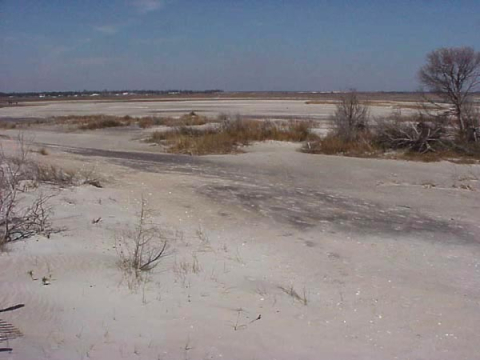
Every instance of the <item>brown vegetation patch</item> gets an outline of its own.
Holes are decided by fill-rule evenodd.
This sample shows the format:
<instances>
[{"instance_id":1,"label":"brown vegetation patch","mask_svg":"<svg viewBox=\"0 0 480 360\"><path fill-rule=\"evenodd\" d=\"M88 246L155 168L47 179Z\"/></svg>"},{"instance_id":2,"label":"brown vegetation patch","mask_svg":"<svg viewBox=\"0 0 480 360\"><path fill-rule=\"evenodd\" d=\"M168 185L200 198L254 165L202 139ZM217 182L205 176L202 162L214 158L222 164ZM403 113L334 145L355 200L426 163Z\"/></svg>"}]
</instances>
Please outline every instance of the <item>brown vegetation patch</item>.
<instances>
[{"instance_id":1,"label":"brown vegetation patch","mask_svg":"<svg viewBox=\"0 0 480 360\"><path fill-rule=\"evenodd\" d=\"M468 144L463 144L454 140L440 143L431 146L428 151L419 151L417 146L399 146L394 143L385 142L385 138L374 131L372 133L364 134L354 139L349 140L342 136L332 133L321 139L306 143L301 150L306 153L332 155L338 155L356 157L372 157L412 161L433 162L442 161L442 160L465 164L475 164L480 162L480 144L476 143Z\"/></svg>"},{"instance_id":2,"label":"brown vegetation patch","mask_svg":"<svg viewBox=\"0 0 480 360\"><path fill-rule=\"evenodd\" d=\"M171 127L182 126L195 126L204 125L208 123L218 122L217 120L211 119L204 116L200 116L193 112L192 112L179 118L165 117L145 117L138 120L138 125L142 128L147 128L155 126L167 126Z\"/></svg>"},{"instance_id":3,"label":"brown vegetation patch","mask_svg":"<svg viewBox=\"0 0 480 360\"><path fill-rule=\"evenodd\" d=\"M323 138L312 142L308 142L303 146L302 151L308 153L315 154L340 155L358 157L373 157L378 156L383 153L381 148L373 142L371 136L367 134L354 140L350 140L344 137L334 134L330 134Z\"/></svg>"},{"instance_id":4,"label":"brown vegetation patch","mask_svg":"<svg viewBox=\"0 0 480 360\"><path fill-rule=\"evenodd\" d=\"M69 116L57 117L53 118L54 124L68 125L73 126L81 130L93 130L131 125L134 121L136 120L129 116L119 117L115 116L99 115L90 115L86 116Z\"/></svg>"},{"instance_id":5,"label":"brown vegetation patch","mask_svg":"<svg viewBox=\"0 0 480 360\"><path fill-rule=\"evenodd\" d=\"M26 128L30 127L34 125L39 125L48 123L50 121L46 119L10 119L6 120L2 119L4 120L0 120L0 129L17 129Z\"/></svg>"},{"instance_id":6,"label":"brown vegetation patch","mask_svg":"<svg viewBox=\"0 0 480 360\"><path fill-rule=\"evenodd\" d=\"M261 121L237 119L234 120L226 119L218 126L205 129L197 129L186 126L181 126L169 131L161 132L154 132L147 141L166 145L169 152L176 153L196 155L217 154L223 154L239 152L239 147L247 145L253 142L271 140L300 142L316 138L310 131L311 123L304 121L276 122L268 121Z\"/></svg>"}]
</instances>

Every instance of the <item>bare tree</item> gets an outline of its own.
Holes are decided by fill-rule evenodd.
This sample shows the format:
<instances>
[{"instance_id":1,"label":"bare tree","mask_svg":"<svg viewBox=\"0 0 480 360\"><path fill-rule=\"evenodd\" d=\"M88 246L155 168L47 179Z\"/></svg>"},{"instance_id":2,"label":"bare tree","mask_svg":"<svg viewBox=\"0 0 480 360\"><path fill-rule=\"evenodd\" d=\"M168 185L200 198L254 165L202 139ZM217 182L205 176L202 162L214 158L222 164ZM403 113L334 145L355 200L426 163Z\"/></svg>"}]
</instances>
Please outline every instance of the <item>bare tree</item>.
<instances>
[{"instance_id":1,"label":"bare tree","mask_svg":"<svg viewBox=\"0 0 480 360\"><path fill-rule=\"evenodd\" d=\"M475 52L473 48L469 47L461 47L459 48L441 48L433 51L428 54L426 64L419 70L418 77L420 82L431 92L438 96L452 105L451 113L455 118L460 134L464 137L468 137L469 133L478 126L478 120L471 117L472 112L467 110L471 94L477 89L480 84L480 52Z\"/></svg>"},{"instance_id":2,"label":"bare tree","mask_svg":"<svg viewBox=\"0 0 480 360\"><path fill-rule=\"evenodd\" d=\"M352 140L356 138L358 134L366 130L368 125L369 108L368 105L361 102L355 89L353 89L342 95L341 100L337 107L332 119L333 125L337 134L338 135L348 140Z\"/></svg>"}]
</instances>

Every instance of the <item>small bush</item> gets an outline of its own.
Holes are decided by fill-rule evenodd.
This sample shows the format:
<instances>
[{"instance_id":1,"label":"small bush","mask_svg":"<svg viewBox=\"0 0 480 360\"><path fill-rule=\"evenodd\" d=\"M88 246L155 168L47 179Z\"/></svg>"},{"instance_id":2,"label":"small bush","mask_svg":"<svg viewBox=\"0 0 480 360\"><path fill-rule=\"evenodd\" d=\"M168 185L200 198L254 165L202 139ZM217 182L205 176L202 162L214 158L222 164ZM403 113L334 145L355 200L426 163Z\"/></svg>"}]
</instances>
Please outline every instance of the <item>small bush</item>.
<instances>
[{"instance_id":1,"label":"small bush","mask_svg":"<svg viewBox=\"0 0 480 360\"><path fill-rule=\"evenodd\" d=\"M127 230L119 236L116 236L116 247L120 260L120 266L125 273L134 275L134 280L140 280L143 272L148 272L155 268L166 254L168 242L163 233L151 221L150 213L147 208L145 200L142 198L141 208L138 217L138 222L134 229Z\"/></svg>"},{"instance_id":2,"label":"small bush","mask_svg":"<svg viewBox=\"0 0 480 360\"><path fill-rule=\"evenodd\" d=\"M331 119L333 124L336 135L343 137L348 141L354 140L368 130L369 122L369 109L368 105L360 101L356 90L353 89L341 96L340 103L336 105L336 110Z\"/></svg>"},{"instance_id":3,"label":"small bush","mask_svg":"<svg viewBox=\"0 0 480 360\"><path fill-rule=\"evenodd\" d=\"M55 165L36 164L30 163L28 167L29 177L37 183L44 183L64 187L86 185L90 185L98 188L102 188L102 180L97 174L94 168L83 170L64 169Z\"/></svg>"},{"instance_id":4,"label":"small bush","mask_svg":"<svg viewBox=\"0 0 480 360\"><path fill-rule=\"evenodd\" d=\"M33 200L27 200L25 195L30 188L24 183L30 180L34 180L34 173L28 157L31 151L21 135L17 142L17 152L12 156L6 156L4 152L0 149L0 251L3 250L6 244L12 242L30 237L36 234L44 233L48 235L50 231L49 221L50 209L48 202L51 196L46 196L42 194L37 195Z\"/></svg>"},{"instance_id":5,"label":"small bush","mask_svg":"<svg viewBox=\"0 0 480 360\"><path fill-rule=\"evenodd\" d=\"M61 168L54 165L46 165L32 164L32 170L34 174L33 179L38 182L45 183L54 185L65 186L70 186L75 184L77 175L75 171L69 170L65 170Z\"/></svg>"}]
</instances>

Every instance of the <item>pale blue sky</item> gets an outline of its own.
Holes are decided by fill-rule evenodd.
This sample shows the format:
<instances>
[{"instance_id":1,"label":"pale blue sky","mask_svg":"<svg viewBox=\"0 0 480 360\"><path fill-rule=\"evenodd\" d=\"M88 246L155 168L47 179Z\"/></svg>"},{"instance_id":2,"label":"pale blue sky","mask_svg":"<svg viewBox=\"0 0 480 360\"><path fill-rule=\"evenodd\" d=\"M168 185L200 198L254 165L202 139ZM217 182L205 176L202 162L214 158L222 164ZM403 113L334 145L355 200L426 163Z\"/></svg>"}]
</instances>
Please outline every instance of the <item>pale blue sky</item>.
<instances>
[{"instance_id":1,"label":"pale blue sky","mask_svg":"<svg viewBox=\"0 0 480 360\"><path fill-rule=\"evenodd\" d=\"M346 89L352 87L362 90L416 90L418 86L415 75L427 52L442 46L471 46L480 51L480 0L439 1L417 0L390 1L384 0L331 1L323 0L39 0L0 0L0 91L29 91L127 89L188 89L261 90L322 91Z\"/></svg>"}]
</instances>

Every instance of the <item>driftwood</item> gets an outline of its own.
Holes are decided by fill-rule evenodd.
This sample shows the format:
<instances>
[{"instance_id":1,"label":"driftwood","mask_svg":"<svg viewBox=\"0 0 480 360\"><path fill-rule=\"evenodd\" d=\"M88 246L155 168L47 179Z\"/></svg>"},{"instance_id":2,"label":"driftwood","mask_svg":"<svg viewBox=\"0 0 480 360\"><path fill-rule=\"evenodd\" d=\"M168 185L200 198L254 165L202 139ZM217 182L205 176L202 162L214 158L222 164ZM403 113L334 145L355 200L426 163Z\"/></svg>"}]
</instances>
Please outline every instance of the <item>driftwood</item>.
<instances>
[{"instance_id":1,"label":"driftwood","mask_svg":"<svg viewBox=\"0 0 480 360\"><path fill-rule=\"evenodd\" d=\"M378 135L378 139L379 143L390 148L412 150L420 153L435 152L439 145L444 145L447 135L447 130L445 125L442 121L432 122L425 121L413 122L403 122L395 121L378 122L376 131Z\"/></svg>"}]
</instances>

